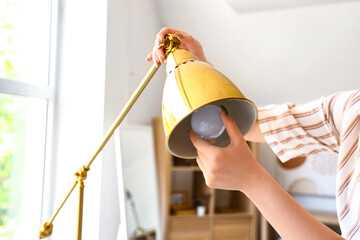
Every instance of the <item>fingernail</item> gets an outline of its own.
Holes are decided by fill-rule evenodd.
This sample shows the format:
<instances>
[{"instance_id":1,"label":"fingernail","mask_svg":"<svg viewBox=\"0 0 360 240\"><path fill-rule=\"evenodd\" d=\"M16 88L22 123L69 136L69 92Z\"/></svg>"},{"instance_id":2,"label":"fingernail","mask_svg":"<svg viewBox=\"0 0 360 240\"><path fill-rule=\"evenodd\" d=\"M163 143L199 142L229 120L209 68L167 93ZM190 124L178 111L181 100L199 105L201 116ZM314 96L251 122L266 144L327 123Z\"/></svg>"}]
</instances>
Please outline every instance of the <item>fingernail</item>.
<instances>
[{"instance_id":1,"label":"fingernail","mask_svg":"<svg viewBox=\"0 0 360 240\"><path fill-rule=\"evenodd\" d=\"M221 108L224 113L224 114L228 116L229 114L227 109L222 105L221 104Z\"/></svg>"},{"instance_id":2,"label":"fingernail","mask_svg":"<svg viewBox=\"0 0 360 240\"><path fill-rule=\"evenodd\" d=\"M179 33L175 33L175 35L177 35L180 40L184 38L183 34Z\"/></svg>"},{"instance_id":3,"label":"fingernail","mask_svg":"<svg viewBox=\"0 0 360 240\"><path fill-rule=\"evenodd\" d=\"M190 137L195 134L196 135L196 133L194 133L194 132L191 128L188 130L188 134Z\"/></svg>"},{"instance_id":4,"label":"fingernail","mask_svg":"<svg viewBox=\"0 0 360 240\"><path fill-rule=\"evenodd\" d=\"M165 59L163 56L160 56L160 59L161 63L164 63Z\"/></svg>"}]
</instances>

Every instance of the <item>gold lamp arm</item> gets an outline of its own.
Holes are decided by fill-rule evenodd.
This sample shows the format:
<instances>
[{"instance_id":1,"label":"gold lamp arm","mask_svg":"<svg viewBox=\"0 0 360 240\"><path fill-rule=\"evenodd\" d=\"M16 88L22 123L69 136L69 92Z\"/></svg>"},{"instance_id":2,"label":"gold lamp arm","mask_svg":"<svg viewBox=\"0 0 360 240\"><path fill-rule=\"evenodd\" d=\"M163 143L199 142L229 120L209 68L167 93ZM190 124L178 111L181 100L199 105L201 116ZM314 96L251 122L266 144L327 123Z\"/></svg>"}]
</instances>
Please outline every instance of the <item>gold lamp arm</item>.
<instances>
[{"instance_id":1,"label":"gold lamp arm","mask_svg":"<svg viewBox=\"0 0 360 240\"><path fill-rule=\"evenodd\" d=\"M78 207L77 222L77 228L76 239L81 240L82 220L83 207L84 189L84 181L87 177L87 173L90 169L90 166L97 156L102 150L124 118L143 91L158 69L160 67L155 64L154 63L124 107L107 133L99 146L87 164L83 166L84 167L75 173L76 179L70 190L60 205L50 218L50 219L43 224L40 228L39 233L39 238L42 239L47 237L51 235L53 227L53 221L75 188L78 183L79 185Z\"/></svg>"},{"instance_id":2,"label":"gold lamp arm","mask_svg":"<svg viewBox=\"0 0 360 240\"><path fill-rule=\"evenodd\" d=\"M122 121L129 111L147 85L154 75L158 69L160 67L155 64L153 64L153 65L145 76L142 81L132 95L123 109L120 113L117 118L108 132L105 136L104 139L88 163L88 164L84 167L89 168L92 163L95 159L96 157L101 151Z\"/></svg>"},{"instance_id":3,"label":"gold lamp arm","mask_svg":"<svg viewBox=\"0 0 360 240\"><path fill-rule=\"evenodd\" d=\"M84 197L84 181L87 177L87 173L90 169L90 166L97 156L102 150L124 118L132 107L147 85L152 78L155 74L159 67L154 63L145 76L128 101L120 113L107 133L99 146L93 155L90 159L88 163L75 173L76 179L70 190L60 205L57 209L52 215L49 220L44 223L40 228L39 233L39 238L42 239L47 237L51 235L53 227L53 222L55 218L77 185L79 184L78 206L77 221L76 239L81 240L82 228L83 201ZM164 40L162 46L166 57L173 51L180 47L180 42L176 35L168 34Z\"/></svg>"}]
</instances>

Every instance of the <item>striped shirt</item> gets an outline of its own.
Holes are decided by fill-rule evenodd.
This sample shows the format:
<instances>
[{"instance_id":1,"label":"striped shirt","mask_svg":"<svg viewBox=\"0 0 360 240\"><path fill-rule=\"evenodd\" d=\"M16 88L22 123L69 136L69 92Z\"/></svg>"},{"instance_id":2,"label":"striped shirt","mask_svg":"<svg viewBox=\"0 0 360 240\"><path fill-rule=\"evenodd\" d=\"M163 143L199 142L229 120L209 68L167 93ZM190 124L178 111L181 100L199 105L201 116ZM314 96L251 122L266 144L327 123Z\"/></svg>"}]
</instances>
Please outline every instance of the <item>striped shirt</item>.
<instances>
[{"instance_id":1,"label":"striped shirt","mask_svg":"<svg viewBox=\"0 0 360 240\"><path fill-rule=\"evenodd\" d=\"M305 104L297 105L293 104L271 105L259 109L259 119L260 128L267 142L279 159L284 162L296 157L323 153L334 152L338 154L338 159L336 177L336 203L338 217L343 237L347 239L360 239L360 154L359 138L360 134L360 90L353 90L336 93Z\"/></svg>"}]
</instances>

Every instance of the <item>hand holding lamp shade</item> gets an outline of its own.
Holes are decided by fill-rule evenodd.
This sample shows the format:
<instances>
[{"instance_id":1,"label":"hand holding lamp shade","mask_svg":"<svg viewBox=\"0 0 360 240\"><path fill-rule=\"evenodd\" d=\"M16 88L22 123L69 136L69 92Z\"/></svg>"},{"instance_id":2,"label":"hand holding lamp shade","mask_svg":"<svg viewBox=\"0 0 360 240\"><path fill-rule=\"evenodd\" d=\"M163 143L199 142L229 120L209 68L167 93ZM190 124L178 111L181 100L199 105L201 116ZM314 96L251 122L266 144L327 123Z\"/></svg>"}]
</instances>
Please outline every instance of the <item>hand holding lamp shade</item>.
<instances>
[{"instance_id":1,"label":"hand holding lamp shade","mask_svg":"<svg viewBox=\"0 0 360 240\"><path fill-rule=\"evenodd\" d=\"M225 76L210 65L200 61L190 52L179 48L180 42L176 35L167 35L162 44L167 62L166 66L167 78L165 82L163 94L162 113L164 128L166 136L166 145L169 151L174 155L181 158L195 158L197 154L196 150L189 138L189 131L192 127L195 132L205 139L214 139L214 145L219 146L226 146L229 142L229 137L222 123L220 116L220 108L224 109L234 120L242 134L246 134L257 120L257 110L255 104L248 100L232 82ZM79 185L76 240L81 240L84 190L84 181L92 163L104 147L122 121L156 72L159 67L154 64L148 72L118 116L110 129L107 133L96 151L87 164L75 174L76 180L63 201L47 222L40 227L39 234L39 238L45 238L51 235L53 226L52 222L76 186Z\"/></svg>"},{"instance_id":2,"label":"hand holding lamp shade","mask_svg":"<svg viewBox=\"0 0 360 240\"><path fill-rule=\"evenodd\" d=\"M205 139L215 139L214 145L219 146L226 146L229 142L229 137L227 133L224 129L220 117L220 108L222 108L233 118L242 134L245 135L251 128L257 119L257 110L255 104L248 100L235 85L227 77L210 65L199 60L190 52L174 46L167 56L167 67L166 65L167 77L163 92L162 115L166 136L166 144L170 152L174 155L181 158L196 158L197 154L196 150L190 140L188 132L193 124L193 131ZM177 35L170 35L169 38L175 38ZM210 130L215 130L213 134Z\"/></svg>"}]
</instances>

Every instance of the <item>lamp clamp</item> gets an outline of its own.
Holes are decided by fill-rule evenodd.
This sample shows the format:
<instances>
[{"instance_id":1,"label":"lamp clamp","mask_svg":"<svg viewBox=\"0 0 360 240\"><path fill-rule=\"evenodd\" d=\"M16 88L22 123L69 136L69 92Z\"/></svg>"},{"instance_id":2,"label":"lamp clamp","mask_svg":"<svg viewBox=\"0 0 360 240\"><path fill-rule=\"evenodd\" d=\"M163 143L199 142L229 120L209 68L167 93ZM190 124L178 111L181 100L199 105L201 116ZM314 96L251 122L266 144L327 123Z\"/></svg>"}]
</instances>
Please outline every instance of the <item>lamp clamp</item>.
<instances>
[{"instance_id":1,"label":"lamp clamp","mask_svg":"<svg viewBox=\"0 0 360 240\"><path fill-rule=\"evenodd\" d=\"M80 169L73 175L77 177L76 181L78 182L76 183L83 184L83 179L84 181L87 177L87 173L90 169L89 167L83 166L84 167Z\"/></svg>"},{"instance_id":2,"label":"lamp clamp","mask_svg":"<svg viewBox=\"0 0 360 240\"><path fill-rule=\"evenodd\" d=\"M177 35L173 34L167 34L162 44L163 46L164 54L166 59L170 53L180 48L180 41Z\"/></svg>"}]
</instances>

